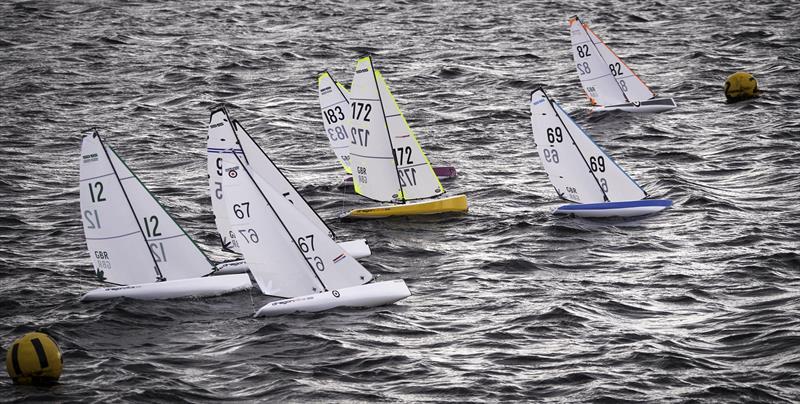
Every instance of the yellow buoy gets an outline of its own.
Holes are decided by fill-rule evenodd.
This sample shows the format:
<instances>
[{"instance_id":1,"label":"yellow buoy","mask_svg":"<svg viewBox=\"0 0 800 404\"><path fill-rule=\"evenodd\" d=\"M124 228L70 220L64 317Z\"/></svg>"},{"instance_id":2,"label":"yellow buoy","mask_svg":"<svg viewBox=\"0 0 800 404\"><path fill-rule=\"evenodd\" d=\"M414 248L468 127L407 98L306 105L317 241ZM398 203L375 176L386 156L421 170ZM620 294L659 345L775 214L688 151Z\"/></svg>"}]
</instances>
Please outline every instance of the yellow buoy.
<instances>
[{"instance_id":1,"label":"yellow buoy","mask_svg":"<svg viewBox=\"0 0 800 404\"><path fill-rule=\"evenodd\" d=\"M736 72L728 77L725 82L724 86L726 98L729 102L739 101L755 97L758 95L758 87L756 79L749 73L745 72Z\"/></svg>"},{"instance_id":2,"label":"yellow buoy","mask_svg":"<svg viewBox=\"0 0 800 404\"><path fill-rule=\"evenodd\" d=\"M61 374L63 365L62 354L57 344L46 334L39 332L30 332L15 341L8 350L6 357L6 366L8 374L16 384L30 384L39 385L56 383Z\"/></svg>"}]
</instances>

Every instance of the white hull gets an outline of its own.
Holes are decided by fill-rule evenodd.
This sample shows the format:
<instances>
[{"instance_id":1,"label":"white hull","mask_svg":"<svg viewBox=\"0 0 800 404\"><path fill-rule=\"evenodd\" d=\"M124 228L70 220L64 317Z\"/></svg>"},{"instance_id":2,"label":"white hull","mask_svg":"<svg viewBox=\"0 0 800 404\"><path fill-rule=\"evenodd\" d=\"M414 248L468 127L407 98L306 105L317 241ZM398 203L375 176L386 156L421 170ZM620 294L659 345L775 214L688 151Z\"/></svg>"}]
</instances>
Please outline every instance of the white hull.
<instances>
[{"instance_id":1,"label":"white hull","mask_svg":"<svg viewBox=\"0 0 800 404\"><path fill-rule=\"evenodd\" d=\"M372 307L390 304L410 296L411 292L403 280L392 280L361 285L329 291L322 293L303 296L271 302L260 308L254 317L285 315L298 312L318 312L339 307Z\"/></svg>"},{"instance_id":2,"label":"white hull","mask_svg":"<svg viewBox=\"0 0 800 404\"><path fill-rule=\"evenodd\" d=\"M617 111L639 113L656 113L665 111L676 108L676 105L673 99L659 98L655 98L649 100L616 105L595 107L594 111Z\"/></svg>"},{"instance_id":3,"label":"white hull","mask_svg":"<svg viewBox=\"0 0 800 404\"><path fill-rule=\"evenodd\" d=\"M368 244L364 238L337 243L346 253L356 259L367 257L371 255L371 251ZM235 274L247 273L249 269L245 259L232 261L224 262L216 265L217 270L214 273L215 276Z\"/></svg>"},{"instance_id":4,"label":"white hull","mask_svg":"<svg viewBox=\"0 0 800 404\"><path fill-rule=\"evenodd\" d=\"M151 300L192 297L210 297L250 289L252 285L249 275L243 274L232 275L196 278L123 286L100 288L91 291L82 296L80 300L84 302L124 297L141 300Z\"/></svg>"}]
</instances>

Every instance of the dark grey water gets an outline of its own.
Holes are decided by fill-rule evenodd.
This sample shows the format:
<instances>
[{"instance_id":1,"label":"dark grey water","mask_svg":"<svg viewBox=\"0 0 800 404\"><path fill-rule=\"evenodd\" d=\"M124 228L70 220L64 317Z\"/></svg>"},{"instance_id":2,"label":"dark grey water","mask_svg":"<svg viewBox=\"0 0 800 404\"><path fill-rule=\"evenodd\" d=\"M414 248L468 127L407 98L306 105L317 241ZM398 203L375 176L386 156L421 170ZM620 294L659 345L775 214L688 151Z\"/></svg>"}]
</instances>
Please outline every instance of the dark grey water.
<instances>
[{"instance_id":1,"label":"dark grey water","mask_svg":"<svg viewBox=\"0 0 800 404\"><path fill-rule=\"evenodd\" d=\"M791 402L800 398L800 214L800 118L798 7L790 2L675 1L634 6L625 1L581 2L569 7L560 2L408 2L377 5L367 1L266 5L259 2L11 2L0 3L0 154L5 157L0 165L0 346L29 331L41 328L59 340L66 358L62 384L48 389L19 387L0 380L1 400L120 401L238 400L311 401L704 401ZM254 320L250 293L195 301L77 303L77 297L95 286L78 213L78 155L81 131L94 125L211 256L221 259L207 196L204 152L208 106L224 101L325 218L363 202L332 187L342 176L323 135L316 95L316 74L327 67L341 80L349 82L356 57L372 53L433 163L456 165L462 176L444 186L470 197L471 214L460 217L332 223L339 236L368 238L375 254L362 262L375 274L406 279L414 295L401 303L381 308ZM623 226L554 218L550 213L559 204L533 150L527 103L529 92L542 84L652 196L674 199L675 206L663 214ZM660 94L676 97L679 109L659 115L591 114L572 65L566 19L577 13ZM766 94L757 100L726 106L721 88L726 75L744 69L754 73Z\"/></svg>"}]
</instances>

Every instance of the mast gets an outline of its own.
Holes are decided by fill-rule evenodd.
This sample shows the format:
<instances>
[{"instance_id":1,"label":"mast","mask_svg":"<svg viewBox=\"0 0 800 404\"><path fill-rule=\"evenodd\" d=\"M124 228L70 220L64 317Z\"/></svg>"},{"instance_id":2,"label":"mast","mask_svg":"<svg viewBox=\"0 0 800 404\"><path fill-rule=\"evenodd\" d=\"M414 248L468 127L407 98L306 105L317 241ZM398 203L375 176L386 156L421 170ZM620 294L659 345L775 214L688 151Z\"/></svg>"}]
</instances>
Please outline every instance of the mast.
<instances>
[{"instance_id":1,"label":"mast","mask_svg":"<svg viewBox=\"0 0 800 404\"><path fill-rule=\"evenodd\" d=\"M101 137L94 127L92 136L97 137L103 151L111 167L115 177L120 186L120 187L133 216L143 240L150 254L150 256L153 261L155 271L157 276L156 281L160 282L168 280L163 276L153 252L146 238L139 222L139 219L128 196L115 167L108 153L108 150ZM119 158L121 162L123 160Z\"/></svg>"},{"instance_id":2,"label":"mast","mask_svg":"<svg viewBox=\"0 0 800 404\"><path fill-rule=\"evenodd\" d=\"M396 157L388 122L383 104L382 98L380 93L380 89L376 74L372 60L371 56L369 56L370 66L373 76L377 92L379 102L390 146L392 149L392 160L395 167L395 171L401 196L400 203L405 204L405 193L403 190L402 182L398 170L397 163L397 157Z\"/></svg>"}]
</instances>

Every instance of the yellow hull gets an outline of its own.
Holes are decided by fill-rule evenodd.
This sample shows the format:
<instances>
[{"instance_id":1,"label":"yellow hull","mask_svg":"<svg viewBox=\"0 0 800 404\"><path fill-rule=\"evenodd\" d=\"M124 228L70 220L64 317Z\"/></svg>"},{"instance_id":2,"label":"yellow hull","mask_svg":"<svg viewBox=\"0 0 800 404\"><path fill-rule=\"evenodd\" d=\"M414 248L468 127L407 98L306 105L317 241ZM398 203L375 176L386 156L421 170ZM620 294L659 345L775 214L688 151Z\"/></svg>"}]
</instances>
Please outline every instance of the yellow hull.
<instances>
[{"instance_id":1,"label":"yellow hull","mask_svg":"<svg viewBox=\"0 0 800 404\"><path fill-rule=\"evenodd\" d=\"M428 201L387 206L372 208L356 209L349 212L343 217L350 218L382 218L396 216L428 215L446 213L466 213L468 209L467 199L465 195L456 195L456 196Z\"/></svg>"}]
</instances>

